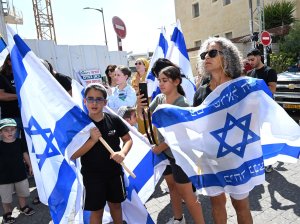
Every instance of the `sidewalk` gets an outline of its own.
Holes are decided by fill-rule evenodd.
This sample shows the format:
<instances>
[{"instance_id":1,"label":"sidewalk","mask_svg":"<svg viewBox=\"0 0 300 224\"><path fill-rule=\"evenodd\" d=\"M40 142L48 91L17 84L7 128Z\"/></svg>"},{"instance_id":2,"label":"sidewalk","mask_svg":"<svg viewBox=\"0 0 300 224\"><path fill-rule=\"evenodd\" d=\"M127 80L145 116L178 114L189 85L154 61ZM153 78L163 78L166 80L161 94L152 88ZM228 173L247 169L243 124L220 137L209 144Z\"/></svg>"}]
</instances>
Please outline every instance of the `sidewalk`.
<instances>
[{"instance_id":1,"label":"sidewalk","mask_svg":"<svg viewBox=\"0 0 300 224\"><path fill-rule=\"evenodd\" d=\"M300 161L296 164L285 164L282 166L276 166L274 171L266 175L266 182L262 185L256 187L250 194L250 202L252 214L255 223L260 224L275 224L300 223ZM155 192L146 204L148 210L155 223L160 224L165 224L172 215L169 196L167 192L165 192L166 184L163 180L157 187ZM15 205L13 216L18 217L16 223L19 224L48 224L51 220L48 207L42 204L36 205L31 204L32 199L37 195L36 189L33 185L33 180L30 179L31 190L32 192L29 201L31 206L36 210L36 214L30 217L27 217L19 213ZM209 199L208 197L200 196L199 198L202 204L205 220L207 224L213 223L211 215L211 209ZM237 223L235 213L229 199L227 203L228 219L229 224ZM192 224L193 222L184 205L184 211L187 222ZM3 211L1 206L0 211L0 222L2 222ZM14 200L16 203L16 199L14 195Z\"/></svg>"}]
</instances>

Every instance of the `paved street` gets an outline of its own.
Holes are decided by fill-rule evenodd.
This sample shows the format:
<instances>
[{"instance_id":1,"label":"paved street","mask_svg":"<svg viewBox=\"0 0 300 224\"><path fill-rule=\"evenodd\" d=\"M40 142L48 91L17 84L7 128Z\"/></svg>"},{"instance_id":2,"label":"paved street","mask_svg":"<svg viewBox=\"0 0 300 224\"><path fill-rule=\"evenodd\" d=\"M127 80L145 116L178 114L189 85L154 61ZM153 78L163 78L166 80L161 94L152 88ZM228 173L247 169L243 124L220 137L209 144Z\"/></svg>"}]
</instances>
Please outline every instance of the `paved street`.
<instances>
[{"instance_id":1,"label":"paved street","mask_svg":"<svg viewBox=\"0 0 300 224\"><path fill-rule=\"evenodd\" d=\"M252 214L254 219L254 223L262 224L277 224L300 223L300 161L296 164L284 164L281 166L275 166L275 170L273 172L266 175L266 180L265 184L257 187L250 193L250 198ZM166 186L164 180L156 189L154 194L146 204L148 210L155 223L162 224L166 222L172 215L169 200L169 196L167 192L165 192ZM18 217L16 223L23 224L48 224L51 220L47 206L41 205L32 205L32 207L36 209L36 213L31 217L27 217L19 213L15 206L13 216ZM206 223L213 223L212 221L210 203L208 197L199 196L202 203ZM227 204L228 214L228 223L237 223L235 213L229 200ZM193 223L185 207L184 209L187 223ZM30 202L37 194L34 186L31 187L32 192ZM3 212L1 207L0 213L2 216ZM31 185L33 184L32 178L30 181ZM0 217L0 221L2 221L2 217Z\"/></svg>"}]
</instances>

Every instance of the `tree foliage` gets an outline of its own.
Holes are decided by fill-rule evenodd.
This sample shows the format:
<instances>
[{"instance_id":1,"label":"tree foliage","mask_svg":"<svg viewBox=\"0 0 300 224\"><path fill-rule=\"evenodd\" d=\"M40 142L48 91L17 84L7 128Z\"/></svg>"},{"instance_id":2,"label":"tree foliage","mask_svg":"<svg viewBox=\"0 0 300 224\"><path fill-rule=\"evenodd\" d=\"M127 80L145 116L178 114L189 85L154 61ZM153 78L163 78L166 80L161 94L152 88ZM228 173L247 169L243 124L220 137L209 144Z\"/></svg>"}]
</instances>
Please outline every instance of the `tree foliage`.
<instances>
[{"instance_id":1,"label":"tree foliage","mask_svg":"<svg viewBox=\"0 0 300 224\"><path fill-rule=\"evenodd\" d=\"M278 53L272 53L270 56L270 66L274 69L275 69L277 73L280 73L287 70L293 63L294 65L294 60L292 56L290 54L282 52Z\"/></svg>"},{"instance_id":2,"label":"tree foliage","mask_svg":"<svg viewBox=\"0 0 300 224\"><path fill-rule=\"evenodd\" d=\"M296 20L293 14L296 9L296 3L295 1L283 0L277 1L279 0L276 1L269 4L264 7L265 25L265 29L268 29L276 27L285 25L289 25L295 22Z\"/></svg>"},{"instance_id":3,"label":"tree foliage","mask_svg":"<svg viewBox=\"0 0 300 224\"><path fill-rule=\"evenodd\" d=\"M284 52L289 54L295 59L293 60L297 60L298 57L300 57L300 22L296 22L292 27L288 35L285 36L281 41L279 46L280 52Z\"/></svg>"}]
</instances>

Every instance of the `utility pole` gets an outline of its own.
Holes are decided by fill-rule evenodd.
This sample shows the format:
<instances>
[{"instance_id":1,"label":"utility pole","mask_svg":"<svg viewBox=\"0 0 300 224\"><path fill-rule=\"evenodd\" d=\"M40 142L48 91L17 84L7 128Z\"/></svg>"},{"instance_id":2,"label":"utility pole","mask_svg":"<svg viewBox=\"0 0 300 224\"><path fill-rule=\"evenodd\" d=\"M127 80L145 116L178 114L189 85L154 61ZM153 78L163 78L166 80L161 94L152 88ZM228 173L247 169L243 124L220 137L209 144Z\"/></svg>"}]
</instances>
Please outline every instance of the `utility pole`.
<instances>
[{"instance_id":1,"label":"utility pole","mask_svg":"<svg viewBox=\"0 0 300 224\"><path fill-rule=\"evenodd\" d=\"M257 0L257 7L259 22L259 39L261 43L261 35L262 31L265 31L265 26L264 9L264 0ZM266 64L268 63L267 58L267 53L266 46L263 47L264 63Z\"/></svg>"}]
</instances>

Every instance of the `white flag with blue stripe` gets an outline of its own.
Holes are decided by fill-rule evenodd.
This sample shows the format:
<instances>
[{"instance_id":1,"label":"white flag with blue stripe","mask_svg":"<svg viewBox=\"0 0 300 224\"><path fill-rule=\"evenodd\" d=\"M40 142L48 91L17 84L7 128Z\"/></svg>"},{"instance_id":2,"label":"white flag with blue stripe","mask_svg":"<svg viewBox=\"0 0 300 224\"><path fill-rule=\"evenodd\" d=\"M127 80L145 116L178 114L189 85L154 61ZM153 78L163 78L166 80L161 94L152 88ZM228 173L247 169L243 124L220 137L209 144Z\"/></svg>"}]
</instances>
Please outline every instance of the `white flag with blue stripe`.
<instances>
[{"instance_id":1,"label":"white flag with blue stripe","mask_svg":"<svg viewBox=\"0 0 300 224\"><path fill-rule=\"evenodd\" d=\"M80 165L79 161L70 161L72 154L86 142L90 135L90 128L94 126L88 116L77 106L69 95L60 85L49 72L41 62L20 37L8 26L9 49L10 51L14 77L20 106L23 124L37 188L41 202L49 206L51 216L55 224L61 224L68 223L71 212L76 215L72 219L74 223L83 223L82 210L83 187L81 176L79 171Z\"/></svg>"},{"instance_id":2,"label":"white flag with blue stripe","mask_svg":"<svg viewBox=\"0 0 300 224\"><path fill-rule=\"evenodd\" d=\"M161 177L166 165L169 163L165 156L161 155L157 156L151 150L151 146L146 138L137 131L137 129L131 126L124 120L123 121L131 131L129 133L133 141L133 144L131 149L124 161L127 167L135 173L136 177L135 179L125 172L124 179L126 184L127 198L122 204L123 219L128 223L133 223L141 224L145 223L149 224L154 223L144 206L146 202L154 192L156 185ZM77 82L72 82L72 95L76 102L82 107L83 95L83 87ZM110 216L108 206L106 206L103 218L103 223L110 223L112 220ZM85 210L84 217L85 223L88 224L90 213ZM116 113L106 106L104 110L109 113L115 114Z\"/></svg>"},{"instance_id":3,"label":"white flag with blue stripe","mask_svg":"<svg viewBox=\"0 0 300 224\"><path fill-rule=\"evenodd\" d=\"M178 65L185 76L186 77L182 79L182 84L181 84L185 92L187 100L191 106L193 103L193 99L196 89L194 78L189 58L187 51L183 33L181 29L180 21L178 19L177 22L176 26L173 31L171 38L171 40L166 57L168 59L174 63L174 64Z\"/></svg>"},{"instance_id":4,"label":"white flag with blue stripe","mask_svg":"<svg viewBox=\"0 0 300 224\"><path fill-rule=\"evenodd\" d=\"M248 192L258 185L263 183L265 179L264 166L280 161L285 162L297 162L300 154L300 127L272 98L269 90L264 81L248 77L241 77L218 86L199 107L191 108L182 108L170 105L160 105L153 115L153 122L164 136L167 143L171 148L177 163L181 166L190 178L195 186L201 193L212 196L223 192L239 194Z\"/></svg>"},{"instance_id":5,"label":"white flag with blue stripe","mask_svg":"<svg viewBox=\"0 0 300 224\"><path fill-rule=\"evenodd\" d=\"M158 86L158 81L154 74L151 72L151 68L152 68L154 63L160 58L165 58L167 53L168 47L168 41L166 37L166 34L164 26L163 28L162 26L161 31L159 38L159 41L157 46L155 50L151 59L149 67L147 76L146 77L147 82L148 96L154 99L156 95L160 94L160 90Z\"/></svg>"}]
</instances>

